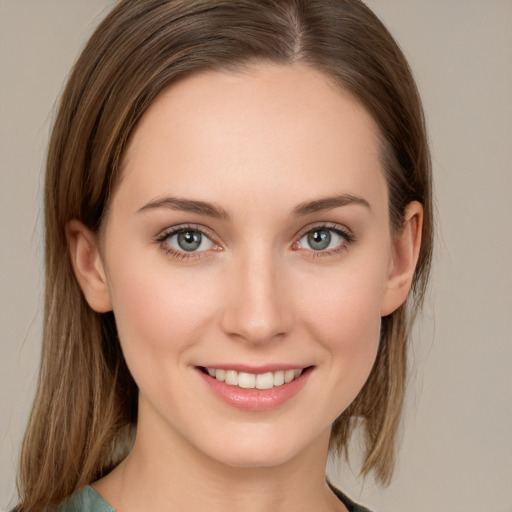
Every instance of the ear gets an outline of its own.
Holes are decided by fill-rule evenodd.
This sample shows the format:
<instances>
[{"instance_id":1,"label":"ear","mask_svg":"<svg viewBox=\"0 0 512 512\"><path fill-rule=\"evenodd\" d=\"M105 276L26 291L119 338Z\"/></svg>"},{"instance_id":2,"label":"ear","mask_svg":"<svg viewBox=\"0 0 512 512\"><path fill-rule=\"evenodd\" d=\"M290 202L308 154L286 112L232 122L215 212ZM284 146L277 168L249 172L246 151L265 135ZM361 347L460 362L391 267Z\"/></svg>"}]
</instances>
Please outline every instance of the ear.
<instances>
[{"instance_id":1,"label":"ear","mask_svg":"<svg viewBox=\"0 0 512 512\"><path fill-rule=\"evenodd\" d=\"M419 202L413 201L406 207L403 224L393 241L392 256L389 274L386 282L381 310L381 316L386 316L392 313L402 305L406 299L410 289L420 250L423 218L423 207Z\"/></svg>"},{"instance_id":2,"label":"ear","mask_svg":"<svg viewBox=\"0 0 512 512\"><path fill-rule=\"evenodd\" d=\"M81 288L88 303L95 312L103 313L112 310L111 300L103 264L100 253L97 235L88 229L84 224L77 220L71 220L66 225L66 234L70 255L71 261L76 278Z\"/></svg>"}]
</instances>

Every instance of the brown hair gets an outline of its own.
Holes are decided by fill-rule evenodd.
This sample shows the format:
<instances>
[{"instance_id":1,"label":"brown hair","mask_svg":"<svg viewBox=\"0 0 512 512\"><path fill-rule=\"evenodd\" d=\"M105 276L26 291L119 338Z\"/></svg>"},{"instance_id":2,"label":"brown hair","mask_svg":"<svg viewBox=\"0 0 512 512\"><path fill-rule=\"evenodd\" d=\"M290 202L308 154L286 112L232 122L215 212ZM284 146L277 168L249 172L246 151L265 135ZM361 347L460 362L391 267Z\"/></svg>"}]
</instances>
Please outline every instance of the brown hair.
<instances>
[{"instance_id":1,"label":"brown hair","mask_svg":"<svg viewBox=\"0 0 512 512\"><path fill-rule=\"evenodd\" d=\"M422 302L429 272L432 246L431 172L423 115L415 83L403 54L382 23L360 0L128 0L120 2L94 32L74 67L62 97L49 146L45 187L46 281L42 359L36 396L23 446L18 484L22 508L29 512L43 509L110 471L125 454L124 445L137 416L137 388L124 362L112 313L100 314L93 312L85 300L72 271L64 228L69 219L78 219L95 232L100 229L119 176L122 156L135 125L160 92L179 78L208 69L236 69L254 62L303 63L321 71L356 96L372 115L380 129L383 162L390 191L389 209L392 229L400 228L406 204L417 199L424 207L423 242L408 302L383 320L379 353L370 377L355 401L342 413L332 426L331 447L345 454L356 419L360 420L367 444L363 473L374 470L379 481L388 483L394 466L394 444L404 396L407 342L412 321Z\"/></svg>"}]
</instances>

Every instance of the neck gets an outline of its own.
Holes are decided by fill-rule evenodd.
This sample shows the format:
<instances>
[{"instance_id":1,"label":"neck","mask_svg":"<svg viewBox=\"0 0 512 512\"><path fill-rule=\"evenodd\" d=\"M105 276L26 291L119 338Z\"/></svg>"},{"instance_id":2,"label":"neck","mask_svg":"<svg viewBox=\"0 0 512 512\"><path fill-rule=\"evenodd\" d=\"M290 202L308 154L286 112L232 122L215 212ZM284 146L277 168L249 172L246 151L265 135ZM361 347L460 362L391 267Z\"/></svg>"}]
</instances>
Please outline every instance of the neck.
<instances>
[{"instance_id":1,"label":"neck","mask_svg":"<svg viewBox=\"0 0 512 512\"><path fill-rule=\"evenodd\" d=\"M200 451L185 440L176 432L164 425L159 429L155 421L147 422L141 420L139 424L133 449L128 457L108 476L92 485L117 512L128 512L144 510L158 510L165 512L180 510L218 512L233 509L246 512L289 511L342 511L346 510L328 488L325 482L325 469L328 449L329 431L323 432L308 446L292 458L266 467L237 467L212 458Z\"/></svg>"}]
</instances>

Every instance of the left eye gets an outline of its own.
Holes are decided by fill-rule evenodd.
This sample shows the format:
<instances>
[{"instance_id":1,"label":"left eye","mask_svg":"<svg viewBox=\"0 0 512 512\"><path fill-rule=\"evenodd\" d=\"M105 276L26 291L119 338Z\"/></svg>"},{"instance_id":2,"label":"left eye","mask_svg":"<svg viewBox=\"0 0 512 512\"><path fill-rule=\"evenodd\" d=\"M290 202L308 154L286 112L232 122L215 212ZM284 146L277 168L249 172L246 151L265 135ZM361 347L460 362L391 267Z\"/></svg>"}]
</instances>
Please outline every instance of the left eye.
<instances>
[{"instance_id":1,"label":"left eye","mask_svg":"<svg viewBox=\"0 0 512 512\"><path fill-rule=\"evenodd\" d=\"M170 234L164 240L166 244L176 251L195 252L199 252L208 250L212 248L213 243L205 234L198 230L194 229L182 229Z\"/></svg>"},{"instance_id":2,"label":"left eye","mask_svg":"<svg viewBox=\"0 0 512 512\"><path fill-rule=\"evenodd\" d=\"M321 227L312 230L308 232L299 239L298 243L301 248L310 249L314 251L324 251L338 248L348 241L347 240L342 233L337 230L331 228Z\"/></svg>"}]
</instances>

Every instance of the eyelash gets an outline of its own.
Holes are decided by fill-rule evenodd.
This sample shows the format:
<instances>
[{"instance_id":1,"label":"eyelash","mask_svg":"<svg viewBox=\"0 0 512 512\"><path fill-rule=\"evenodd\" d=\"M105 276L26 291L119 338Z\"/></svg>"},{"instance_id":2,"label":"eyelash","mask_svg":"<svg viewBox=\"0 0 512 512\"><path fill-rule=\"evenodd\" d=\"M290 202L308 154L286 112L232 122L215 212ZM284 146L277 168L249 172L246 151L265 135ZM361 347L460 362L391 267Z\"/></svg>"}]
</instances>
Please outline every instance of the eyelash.
<instances>
[{"instance_id":1,"label":"eyelash","mask_svg":"<svg viewBox=\"0 0 512 512\"><path fill-rule=\"evenodd\" d=\"M339 246L329 250L321 250L307 249L303 250L307 253L307 257L317 258L322 257L329 257L339 255L339 254L348 250L349 246L356 242L357 240L354 234L347 229L337 224L331 223L323 223L310 226L301 231L297 237L297 241L292 245L294 246L298 244L302 238L312 232L325 230L335 234L341 237L343 241Z\"/></svg>"},{"instance_id":2,"label":"eyelash","mask_svg":"<svg viewBox=\"0 0 512 512\"><path fill-rule=\"evenodd\" d=\"M177 250L165 243L166 240L174 235L188 231L199 232L209 240L215 246L219 247L214 241L214 234L209 230L202 226L187 224L173 227L166 230L159 235L155 239L167 256L180 260L199 259L206 256L206 251L193 251L189 252Z\"/></svg>"},{"instance_id":3,"label":"eyelash","mask_svg":"<svg viewBox=\"0 0 512 512\"><path fill-rule=\"evenodd\" d=\"M199 259L206 256L208 250L202 251L191 251L189 252L177 250L166 244L166 240L175 235L188 231L198 232L209 240L215 246L220 248L215 250L222 250L218 244L214 241L214 234L203 226L187 224L173 227L166 230L159 234L155 239L167 256L180 260ZM348 230L337 224L327 223L323 223L313 226L309 226L303 230L296 236L296 240L292 245L293 250L299 251L303 248L295 248L302 238L312 232L324 230L334 233L339 236L344 240L338 247L328 250L303 249L312 258L334 256L348 250L349 246L357 241L356 237Z\"/></svg>"}]
</instances>

